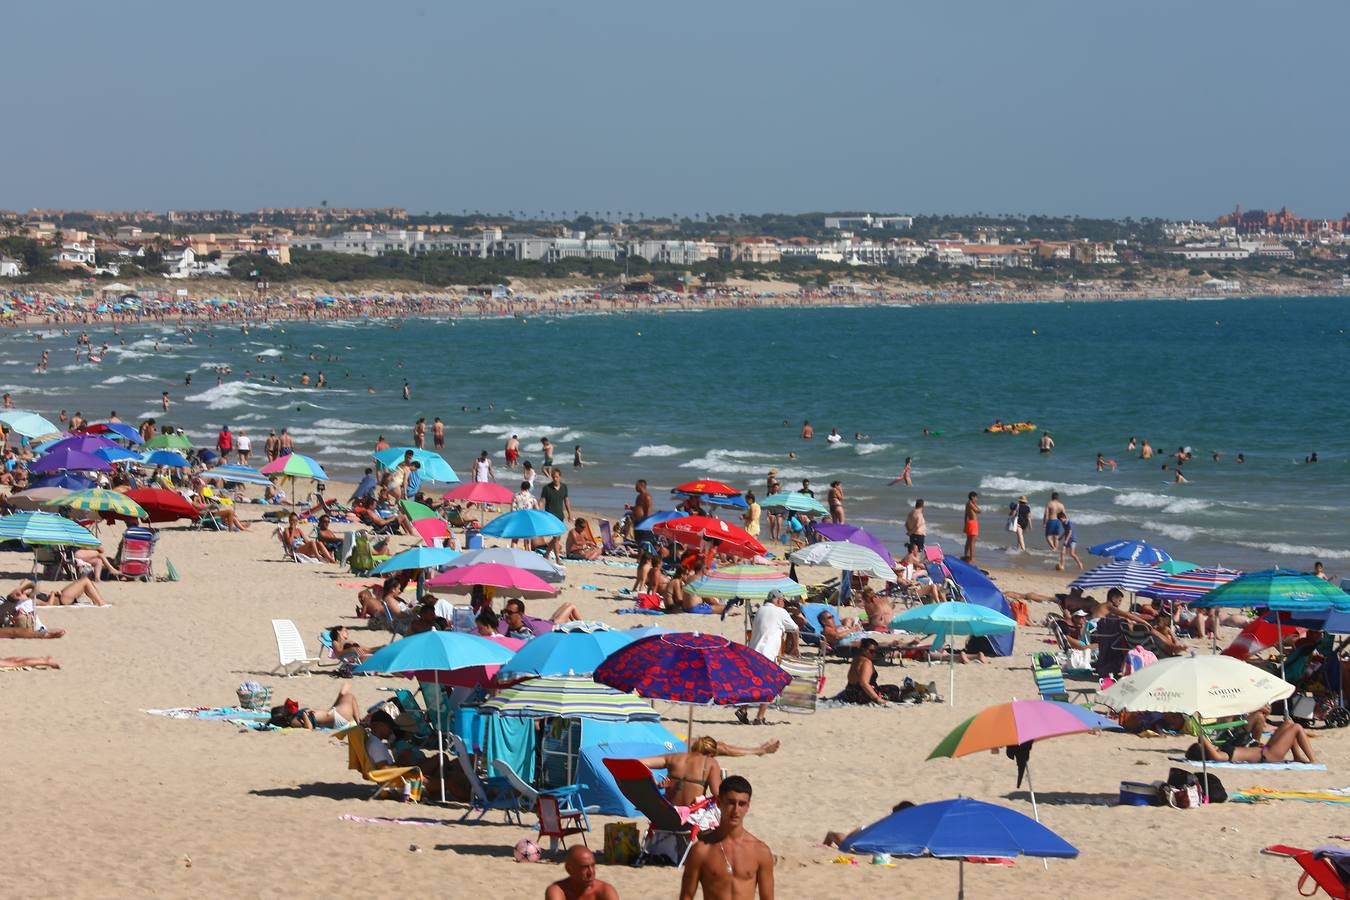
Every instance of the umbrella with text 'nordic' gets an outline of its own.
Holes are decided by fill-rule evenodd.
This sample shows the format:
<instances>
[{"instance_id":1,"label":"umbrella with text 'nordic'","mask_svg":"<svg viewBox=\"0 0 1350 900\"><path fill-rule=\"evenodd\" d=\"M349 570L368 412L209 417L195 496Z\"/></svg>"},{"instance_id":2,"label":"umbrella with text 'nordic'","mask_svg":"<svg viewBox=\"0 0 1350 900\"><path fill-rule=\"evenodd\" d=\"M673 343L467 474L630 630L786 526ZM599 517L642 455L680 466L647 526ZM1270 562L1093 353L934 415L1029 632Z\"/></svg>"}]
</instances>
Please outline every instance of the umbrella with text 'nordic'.
<instances>
[{"instance_id":1,"label":"umbrella with text 'nordic'","mask_svg":"<svg viewBox=\"0 0 1350 900\"><path fill-rule=\"evenodd\" d=\"M1172 559L1171 554L1142 540L1117 539L1089 547L1089 552L1094 555L1119 560L1126 560L1144 564L1157 563Z\"/></svg>"}]
</instances>

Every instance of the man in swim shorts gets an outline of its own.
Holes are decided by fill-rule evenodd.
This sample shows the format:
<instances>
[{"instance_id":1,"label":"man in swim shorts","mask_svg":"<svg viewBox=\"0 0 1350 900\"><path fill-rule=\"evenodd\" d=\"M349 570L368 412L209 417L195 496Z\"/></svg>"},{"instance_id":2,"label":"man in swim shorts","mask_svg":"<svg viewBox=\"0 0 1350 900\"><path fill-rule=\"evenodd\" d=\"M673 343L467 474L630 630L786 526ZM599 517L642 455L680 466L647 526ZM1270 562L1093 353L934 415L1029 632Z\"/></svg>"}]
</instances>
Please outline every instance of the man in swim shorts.
<instances>
[{"instance_id":1,"label":"man in swim shorts","mask_svg":"<svg viewBox=\"0 0 1350 900\"><path fill-rule=\"evenodd\" d=\"M1058 492L1052 492L1050 499L1047 503L1043 512L1043 522L1047 544L1051 552L1057 552L1059 547L1059 537L1062 532L1062 524L1059 519L1060 513L1066 512L1065 506L1060 499Z\"/></svg>"},{"instance_id":2,"label":"man in swim shorts","mask_svg":"<svg viewBox=\"0 0 1350 900\"><path fill-rule=\"evenodd\" d=\"M975 545L979 532L979 526L978 515L981 510L977 502L978 492L972 491L968 494L968 498L964 512L964 523L965 545L963 551L962 560L971 563L975 562Z\"/></svg>"}]
</instances>

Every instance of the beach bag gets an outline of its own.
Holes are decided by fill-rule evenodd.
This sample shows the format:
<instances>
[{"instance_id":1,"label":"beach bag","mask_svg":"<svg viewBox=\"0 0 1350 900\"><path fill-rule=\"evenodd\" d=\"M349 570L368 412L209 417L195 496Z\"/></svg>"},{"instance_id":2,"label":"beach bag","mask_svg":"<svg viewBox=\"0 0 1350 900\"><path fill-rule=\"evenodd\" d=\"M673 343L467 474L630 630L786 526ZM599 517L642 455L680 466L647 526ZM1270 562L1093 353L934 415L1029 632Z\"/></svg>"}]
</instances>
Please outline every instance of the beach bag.
<instances>
[{"instance_id":1,"label":"beach bag","mask_svg":"<svg viewBox=\"0 0 1350 900\"><path fill-rule=\"evenodd\" d=\"M607 865L632 865L636 863L640 851L638 827L634 822L605 823L604 832L603 854Z\"/></svg>"},{"instance_id":2,"label":"beach bag","mask_svg":"<svg viewBox=\"0 0 1350 900\"><path fill-rule=\"evenodd\" d=\"M349 560L349 568L352 573L358 575L364 575L374 568L374 561L368 537L365 533L357 534Z\"/></svg>"},{"instance_id":3,"label":"beach bag","mask_svg":"<svg viewBox=\"0 0 1350 900\"><path fill-rule=\"evenodd\" d=\"M657 610L662 608L663 604L661 594L649 593L638 594L636 601L636 608L644 610Z\"/></svg>"},{"instance_id":4,"label":"beach bag","mask_svg":"<svg viewBox=\"0 0 1350 900\"><path fill-rule=\"evenodd\" d=\"M1016 533L1018 530L1018 526L1016 512L1010 514L1007 520L1005 528L1008 533Z\"/></svg>"}]
</instances>

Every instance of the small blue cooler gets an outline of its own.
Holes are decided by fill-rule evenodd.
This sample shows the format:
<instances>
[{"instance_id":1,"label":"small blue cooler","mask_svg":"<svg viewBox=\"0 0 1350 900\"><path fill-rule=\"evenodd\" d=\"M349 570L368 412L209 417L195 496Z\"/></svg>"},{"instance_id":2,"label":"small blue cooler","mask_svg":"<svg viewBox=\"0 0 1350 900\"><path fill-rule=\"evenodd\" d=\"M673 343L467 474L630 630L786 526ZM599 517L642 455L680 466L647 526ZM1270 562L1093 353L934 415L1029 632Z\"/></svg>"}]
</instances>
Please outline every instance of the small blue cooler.
<instances>
[{"instance_id":1,"label":"small blue cooler","mask_svg":"<svg viewBox=\"0 0 1350 900\"><path fill-rule=\"evenodd\" d=\"M1156 805L1158 801L1158 786L1154 783L1143 783L1128 781L1122 781L1120 785L1119 804L1123 806L1145 806Z\"/></svg>"},{"instance_id":2,"label":"small blue cooler","mask_svg":"<svg viewBox=\"0 0 1350 900\"><path fill-rule=\"evenodd\" d=\"M466 530L465 537L465 547L470 550L483 548L483 543L480 531L472 529Z\"/></svg>"}]
</instances>

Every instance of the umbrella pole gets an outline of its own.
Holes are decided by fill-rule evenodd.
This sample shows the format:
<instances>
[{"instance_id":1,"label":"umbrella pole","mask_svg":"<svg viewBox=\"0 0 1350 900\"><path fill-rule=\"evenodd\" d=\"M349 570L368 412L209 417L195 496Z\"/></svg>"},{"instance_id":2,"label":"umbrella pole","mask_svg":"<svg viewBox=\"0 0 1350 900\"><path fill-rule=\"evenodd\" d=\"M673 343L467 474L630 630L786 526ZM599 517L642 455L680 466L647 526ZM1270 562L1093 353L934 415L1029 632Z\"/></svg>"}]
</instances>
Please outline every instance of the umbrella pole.
<instances>
[{"instance_id":1,"label":"umbrella pole","mask_svg":"<svg viewBox=\"0 0 1350 900\"><path fill-rule=\"evenodd\" d=\"M964 856L959 861L958 890L958 900L964 900Z\"/></svg>"},{"instance_id":2,"label":"umbrella pole","mask_svg":"<svg viewBox=\"0 0 1350 900\"><path fill-rule=\"evenodd\" d=\"M1028 788L1033 808L1033 815L1036 822L1040 823L1037 800L1032 779L1032 774L1028 757L1025 771L1027 780ZM1043 869L1048 870L1048 859L1042 857Z\"/></svg>"},{"instance_id":3,"label":"umbrella pole","mask_svg":"<svg viewBox=\"0 0 1350 900\"><path fill-rule=\"evenodd\" d=\"M954 649L948 646L949 660L949 706L954 706L955 695L954 678Z\"/></svg>"},{"instance_id":4,"label":"umbrella pole","mask_svg":"<svg viewBox=\"0 0 1350 900\"><path fill-rule=\"evenodd\" d=\"M1200 788L1200 793L1202 798L1202 802L1208 803L1208 789L1207 766L1208 753L1205 744L1204 732L1201 726L1200 716L1197 711L1193 719L1200 748L1202 765L1202 782Z\"/></svg>"},{"instance_id":5,"label":"umbrella pole","mask_svg":"<svg viewBox=\"0 0 1350 900\"><path fill-rule=\"evenodd\" d=\"M439 753L438 758L438 765L440 772L440 789L442 806L446 804L445 760L444 725L443 719L444 713L443 688L440 684L440 673L437 677L439 692L437 715Z\"/></svg>"},{"instance_id":6,"label":"umbrella pole","mask_svg":"<svg viewBox=\"0 0 1350 900\"><path fill-rule=\"evenodd\" d=\"M688 747L692 745L693 737L693 727L694 705L690 703L687 729L686 736L686 746Z\"/></svg>"}]
</instances>

